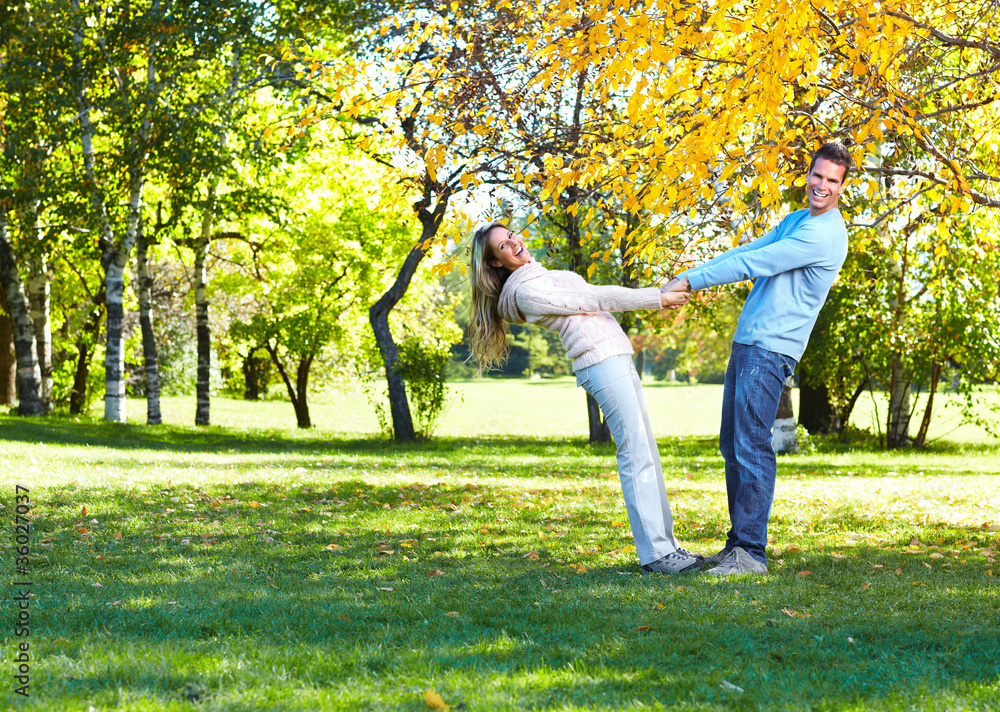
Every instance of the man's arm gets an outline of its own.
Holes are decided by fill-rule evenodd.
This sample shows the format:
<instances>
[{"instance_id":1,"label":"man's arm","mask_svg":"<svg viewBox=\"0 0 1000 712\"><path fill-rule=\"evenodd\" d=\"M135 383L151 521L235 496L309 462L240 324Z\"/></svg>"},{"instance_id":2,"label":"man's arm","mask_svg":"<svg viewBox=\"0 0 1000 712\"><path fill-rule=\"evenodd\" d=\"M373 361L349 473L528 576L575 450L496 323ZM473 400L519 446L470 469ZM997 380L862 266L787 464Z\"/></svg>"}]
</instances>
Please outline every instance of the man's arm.
<instances>
[{"instance_id":1,"label":"man's arm","mask_svg":"<svg viewBox=\"0 0 1000 712\"><path fill-rule=\"evenodd\" d=\"M826 258L834 245L827 232L817 225L808 223L799 227L780 241L774 240L756 250L739 252L731 255L727 253L713 260L683 274L688 278L691 289L698 290L708 287L771 276L818 263Z\"/></svg>"}]
</instances>

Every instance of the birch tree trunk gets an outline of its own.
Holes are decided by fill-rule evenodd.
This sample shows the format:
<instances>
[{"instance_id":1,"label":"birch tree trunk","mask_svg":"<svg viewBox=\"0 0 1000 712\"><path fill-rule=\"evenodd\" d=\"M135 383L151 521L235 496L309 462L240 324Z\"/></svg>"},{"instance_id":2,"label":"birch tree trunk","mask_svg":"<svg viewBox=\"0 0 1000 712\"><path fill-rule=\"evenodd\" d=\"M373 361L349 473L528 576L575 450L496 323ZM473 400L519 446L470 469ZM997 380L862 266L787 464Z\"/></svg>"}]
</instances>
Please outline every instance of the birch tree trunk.
<instances>
[{"instance_id":1,"label":"birch tree trunk","mask_svg":"<svg viewBox=\"0 0 1000 712\"><path fill-rule=\"evenodd\" d=\"M6 298L6 291L0 288L0 405L13 406L17 400L16 385L17 361L14 346L14 338L13 325L9 315Z\"/></svg>"},{"instance_id":2,"label":"birch tree trunk","mask_svg":"<svg viewBox=\"0 0 1000 712\"><path fill-rule=\"evenodd\" d=\"M13 328L13 339L17 363L16 382L19 415L25 416L44 415L44 410L41 399L40 373L35 345L34 330L23 286L12 249L7 237L7 217L5 211L0 208L0 278L5 294Z\"/></svg>"},{"instance_id":3,"label":"birch tree trunk","mask_svg":"<svg viewBox=\"0 0 1000 712\"><path fill-rule=\"evenodd\" d=\"M36 346L36 355L40 372L39 392L43 413L47 414L52 412L52 345L50 311L50 284L46 260L44 256L39 256L31 260L27 285L28 297Z\"/></svg>"},{"instance_id":4,"label":"birch tree trunk","mask_svg":"<svg viewBox=\"0 0 1000 712\"><path fill-rule=\"evenodd\" d=\"M156 425L162 423L160 408L160 393L157 346L152 326L153 310L151 294L152 282L148 267L148 252L149 244L145 236L142 224L140 221L136 246L138 278L138 296L146 383L147 425Z\"/></svg>"},{"instance_id":5,"label":"birch tree trunk","mask_svg":"<svg viewBox=\"0 0 1000 712\"><path fill-rule=\"evenodd\" d=\"M123 329L125 272L136 237L141 208L144 183L145 151L150 132L150 106L144 105L139 130L130 137L127 147L129 198L124 237L120 246L116 243L103 196L96 177L93 148L93 132L90 120L90 107L85 94L86 77L82 67L81 52L84 33L80 27L74 29L73 42L74 47L73 70L77 78L76 99L79 106L80 137L85 177L91 201L98 219L102 266L105 271L105 290L107 321L107 338L105 364L105 421L126 422L124 366L124 346ZM155 54L150 50L147 63L147 85L151 95L155 93ZM126 106L131 104L127 84L119 78L119 92ZM72 0L74 12L79 11L79 0Z\"/></svg>"},{"instance_id":6,"label":"birch tree trunk","mask_svg":"<svg viewBox=\"0 0 1000 712\"><path fill-rule=\"evenodd\" d=\"M909 431L909 425L911 414L911 382L905 375L903 365L900 359L897 357L892 360L892 376L890 388L890 400L887 425L886 442L889 449L904 447L910 444Z\"/></svg>"},{"instance_id":7,"label":"birch tree trunk","mask_svg":"<svg viewBox=\"0 0 1000 712\"><path fill-rule=\"evenodd\" d=\"M209 185L207 201L195 254L194 278L195 282L197 352L198 356L197 377L197 399L195 425L210 425L210 415L211 338L209 320L209 310L206 287L207 283L206 260L213 225L217 190L219 179L214 176Z\"/></svg>"},{"instance_id":8,"label":"birch tree trunk","mask_svg":"<svg viewBox=\"0 0 1000 712\"><path fill-rule=\"evenodd\" d=\"M795 452L798 448L796 427L791 394L793 379L791 375L784 380L775 421L772 428L772 445L776 454Z\"/></svg>"}]
</instances>

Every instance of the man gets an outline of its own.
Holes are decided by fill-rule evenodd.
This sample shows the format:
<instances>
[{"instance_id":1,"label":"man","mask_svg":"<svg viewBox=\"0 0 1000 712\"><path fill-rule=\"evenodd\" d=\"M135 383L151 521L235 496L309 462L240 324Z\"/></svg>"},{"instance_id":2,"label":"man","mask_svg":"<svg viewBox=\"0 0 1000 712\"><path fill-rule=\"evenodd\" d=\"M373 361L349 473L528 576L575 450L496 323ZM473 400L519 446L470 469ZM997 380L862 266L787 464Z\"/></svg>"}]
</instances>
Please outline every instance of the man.
<instances>
[{"instance_id":1,"label":"man","mask_svg":"<svg viewBox=\"0 0 1000 712\"><path fill-rule=\"evenodd\" d=\"M731 527L723 550L706 558L706 564L717 564L708 575L767 574L767 524L772 506L776 474L776 460L770 437L784 380L792 374L804 350L816 318L847 255L847 230L838 208L851 163L850 154L840 142L829 142L820 147L813 156L807 175L806 191L809 207L790 213L773 230L753 242L731 249L665 285L664 290L694 290L752 279L756 280L740 314L725 381L720 446L724 461Z\"/></svg>"}]
</instances>

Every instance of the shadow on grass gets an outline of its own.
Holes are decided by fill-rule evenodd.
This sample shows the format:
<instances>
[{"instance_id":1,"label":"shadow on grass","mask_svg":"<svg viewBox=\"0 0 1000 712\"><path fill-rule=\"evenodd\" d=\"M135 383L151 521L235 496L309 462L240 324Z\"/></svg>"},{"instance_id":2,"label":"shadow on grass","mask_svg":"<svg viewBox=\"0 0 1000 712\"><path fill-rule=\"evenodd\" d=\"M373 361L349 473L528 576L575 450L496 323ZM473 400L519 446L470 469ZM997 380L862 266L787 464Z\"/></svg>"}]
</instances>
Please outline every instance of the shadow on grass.
<instances>
[{"instance_id":1,"label":"shadow on grass","mask_svg":"<svg viewBox=\"0 0 1000 712\"><path fill-rule=\"evenodd\" d=\"M841 708L924 691L932 697L971 685L996 684L1000 670L1000 652L994 627L998 600L967 578L937 582L908 557L867 548L850 549L841 561L813 553L796 562L812 571L808 578L797 577L798 565L761 582L751 579L716 581L705 575L638 577L635 566L599 565L581 576L548 556L532 561L521 548L494 554L485 550L436 557L431 551L450 531L428 530L410 560L373 553L376 534L309 540L310 547L339 542L344 550L304 560L300 553L275 546L266 561L248 562L244 553L213 546L197 555L204 577L197 577L175 560L160 565L185 579L155 586L108 576L96 592L86 575L68 574L48 584L44 598L59 620L48 619L44 635L50 640L104 639L130 651L129 657L101 663L84 680L52 679L52 690L79 688L172 694L201 669L200 683L222 694L234 681L219 672L218 657L242 664L250 681L336 690L348 681L369 696L385 689L376 679L448 687L452 704L474 694L479 705L490 706L491 684L527 709L563 708L568 700L582 706L622 707L635 700L713 704L739 699L741 708ZM170 673L153 674L143 660L184 658L196 648L211 662L185 662ZM902 577L887 571L873 575L872 559L908 569ZM62 652L74 659L83 652L69 645ZM741 687L738 699L722 681Z\"/></svg>"}]
</instances>

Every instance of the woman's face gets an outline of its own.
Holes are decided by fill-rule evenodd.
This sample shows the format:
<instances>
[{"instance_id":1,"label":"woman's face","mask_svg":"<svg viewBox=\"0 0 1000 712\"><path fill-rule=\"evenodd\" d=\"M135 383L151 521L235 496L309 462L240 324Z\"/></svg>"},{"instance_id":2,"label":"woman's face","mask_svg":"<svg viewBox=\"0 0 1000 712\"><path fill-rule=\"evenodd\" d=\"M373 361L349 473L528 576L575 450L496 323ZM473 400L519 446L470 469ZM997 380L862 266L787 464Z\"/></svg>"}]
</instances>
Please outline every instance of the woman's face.
<instances>
[{"instance_id":1,"label":"woman's face","mask_svg":"<svg viewBox=\"0 0 1000 712\"><path fill-rule=\"evenodd\" d=\"M526 264L533 262L533 258L525 246L522 237L512 232L507 227L497 226L490 231L487 240L492 257L490 263L496 267L502 267L512 271Z\"/></svg>"}]
</instances>

